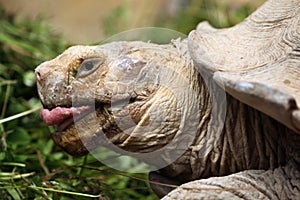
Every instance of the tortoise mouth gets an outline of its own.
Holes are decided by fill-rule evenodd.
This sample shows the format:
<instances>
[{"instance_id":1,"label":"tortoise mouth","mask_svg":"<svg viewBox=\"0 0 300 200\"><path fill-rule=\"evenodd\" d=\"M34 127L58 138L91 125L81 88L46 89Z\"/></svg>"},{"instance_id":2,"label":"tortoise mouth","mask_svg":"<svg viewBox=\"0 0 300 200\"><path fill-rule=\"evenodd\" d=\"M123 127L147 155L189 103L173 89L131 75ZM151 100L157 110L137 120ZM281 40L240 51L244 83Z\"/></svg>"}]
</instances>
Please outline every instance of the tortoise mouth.
<instances>
[{"instance_id":1,"label":"tortoise mouth","mask_svg":"<svg viewBox=\"0 0 300 200\"><path fill-rule=\"evenodd\" d=\"M104 133L106 138L111 138L119 133L120 131L116 126L113 116L110 110L110 106L103 104L97 104L94 106L88 106L88 105L77 107L67 107L59 106L52 109L43 108L41 111L41 118L46 122L48 126L56 126L56 131L50 134L55 143L68 153L74 156L82 156L88 154L90 150L94 149L105 144L101 139Z\"/></svg>"},{"instance_id":2,"label":"tortoise mouth","mask_svg":"<svg viewBox=\"0 0 300 200\"><path fill-rule=\"evenodd\" d=\"M75 156L81 156L85 155L89 152L82 141L82 136L78 134L75 124L81 121L88 121L88 116L95 112L96 112L95 107L91 106L69 107L59 106L52 109L43 108L40 113L41 117L45 123L49 126L56 126L56 131L50 134L55 143L68 153Z\"/></svg>"},{"instance_id":3,"label":"tortoise mouth","mask_svg":"<svg viewBox=\"0 0 300 200\"><path fill-rule=\"evenodd\" d=\"M77 107L69 107L61 105L56 107L50 108L44 107L41 111L41 119L49 126L56 126L56 131L51 134L51 136L55 143L71 155L80 156L85 155L94 149L98 148L100 146L106 146L108 141L116 145L121 145L123 149L122 143L129 137L131 129L134 126L138 123L141 117L141 116L137 114L143 113L139 109L145 100L133 99L122 99L109 104L110 103L95 102L97 103L91 104L87 103Z\"/></svg>"},{"instance_id":4,"label":"tortoise mouth","mask_svg":"<svg viewBox=\"0 0 300 200\"><path fill-rule=\"evenodd\" d=\"M46 108L43 108L40 113L41 117L45 123L49 126L55 125L57 128L57 132L63 132L70 128L76 122L83 118L94 110L94 108L90 106L72 107L63 107L59 106L52 109L50 110Z\"/></svg>"}]
</instances>

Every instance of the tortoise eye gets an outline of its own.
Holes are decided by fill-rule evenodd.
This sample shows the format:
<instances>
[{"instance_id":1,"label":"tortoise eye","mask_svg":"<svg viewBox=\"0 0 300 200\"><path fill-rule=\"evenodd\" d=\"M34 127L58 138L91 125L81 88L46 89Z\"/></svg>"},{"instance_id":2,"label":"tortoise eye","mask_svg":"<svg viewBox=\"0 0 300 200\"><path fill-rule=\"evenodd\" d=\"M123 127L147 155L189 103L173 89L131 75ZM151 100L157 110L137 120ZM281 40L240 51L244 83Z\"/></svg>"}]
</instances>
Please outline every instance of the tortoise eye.
<instances>
[{"instance_id":1,"label":"tortoise eye","mask_svg":"<svg viewBox=\"0 0 300 200\"><path fill-rule=\"evenodd\" d=\"M103 59L97 58L90 58L85 60L81 63L81 64L77 73L77 77L80 78L82 78L89 75L98 69L99 66L103 63Z\"/></svg>"}]
</instances>

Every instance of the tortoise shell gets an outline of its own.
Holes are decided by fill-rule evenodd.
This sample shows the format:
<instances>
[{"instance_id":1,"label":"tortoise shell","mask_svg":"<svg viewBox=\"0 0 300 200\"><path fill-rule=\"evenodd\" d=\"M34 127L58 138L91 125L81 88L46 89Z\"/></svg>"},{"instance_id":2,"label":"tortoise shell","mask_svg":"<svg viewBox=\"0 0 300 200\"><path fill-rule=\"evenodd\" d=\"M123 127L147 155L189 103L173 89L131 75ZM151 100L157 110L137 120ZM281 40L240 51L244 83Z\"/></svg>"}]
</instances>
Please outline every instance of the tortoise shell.
<instances>
[{"instance_id":1,"label":"tortoise shell","mask_svg":"<svg viewBox=\"0 0 300 200\"><path fill-rule=\"evenodd\" d=\"M293 130L297 133L300 133L300 111L298 106L300 102L300 1L290 1L272 0L267 2L243 22L233 27L218 30L211 27L208 23L204 22L199 24L196 30L192 31L189 36L189 48L192 58L199 68L207 69L213 73L213 78L223 85L228 93L242 102L247 104L263 112L277 120Z\"/></svg>"}]
</instances>

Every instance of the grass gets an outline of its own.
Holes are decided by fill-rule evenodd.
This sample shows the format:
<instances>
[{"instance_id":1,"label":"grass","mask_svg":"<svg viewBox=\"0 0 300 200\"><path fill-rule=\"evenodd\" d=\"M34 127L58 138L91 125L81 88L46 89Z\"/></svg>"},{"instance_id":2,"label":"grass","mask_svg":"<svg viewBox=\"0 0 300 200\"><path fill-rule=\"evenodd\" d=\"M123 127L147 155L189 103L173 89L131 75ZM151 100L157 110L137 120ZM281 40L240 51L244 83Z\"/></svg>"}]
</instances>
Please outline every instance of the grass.
<instances>
[{"instance_id":1,"label":"grass","mask_svg":"<svg viewBox=\"0 0 300 200\"><path fill-rule=\"evenodd\" d=\"M16 22L13 17L4 12L0 4L0 124L0 135L1 139L0 156L0 199L58 199L62 200L75 199L140 199L151 200L158 199L149 188L146 174L122 174L102 164L90 155L83 157L73 157L60 150L49 137L53 129L52 127L48 127L41 121L38 111L41 105L37 95L34 73L34 68L42 62L55 57L71 44L65 43L62 38L45 25L45 20L39 19L35 21L25 20L21 22ZM172 28L183 33L187 33L194 28L199 21L209 18L214 26L229 26L242 20L253 8L247 7L241 8L230 14L228 5L218 4L216 0L212 1L194 1L174 18L170 19L159 20L156 25ZM108 21L116 21L127 13L125 6L112 13ZM119 31L107 24L106 29L108 33ZM213 10L215 14L211 15Z\"/></svg>"}]
</instances>

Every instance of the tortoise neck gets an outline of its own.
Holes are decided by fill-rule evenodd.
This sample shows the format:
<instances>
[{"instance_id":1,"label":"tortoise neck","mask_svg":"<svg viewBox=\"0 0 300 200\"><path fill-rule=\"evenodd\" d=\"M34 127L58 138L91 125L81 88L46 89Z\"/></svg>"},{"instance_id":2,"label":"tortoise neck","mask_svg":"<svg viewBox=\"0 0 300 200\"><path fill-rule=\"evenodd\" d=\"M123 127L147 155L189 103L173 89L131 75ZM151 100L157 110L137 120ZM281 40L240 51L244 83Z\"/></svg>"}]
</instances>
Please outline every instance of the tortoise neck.
<instances>
[{"instance_id":1,"label":"tortoise neck","mask_svg":"<svg viewBox=\"0 0 300 200\"><path fill-rule=\"evenodd\" d=\"M217 174L214 175L225 175L248 169L268 169L277 167L277 166L285 164L289 157L286 147L287 141L287 132L292 132L281 124L268 116L242 103L229 95L227 95L227 110L225 122L222 134L217 145L206 159L215 160L215 162L211 162L210 168ZM202 176L210 176L209 171L205 169L203 172Z\"/></svg>"},{"instance_id":2,"label":"tortoise neck","mask_svg":"<svg viewBox=\"0 0 300 200\"><path fill-rule=\"evenodd\" d=\"M291 154L296 151L288 144L300 142L300 137L293 133L292 131L268 116L240 102L227 94L227 111L223 130L218 140L210 152L204 157L197 157L199 154L199 141L190 147L188 151L176 162L169 166L163 169L163 173L173 177L184 182L190 180L215 176L222 176L250 169L271 169L286 164L291 158ZM171 169L178 169L180 166L181 172L174 173ZM215 139L211 137L211 142ZM203 137L200 133L199 137Z\"/></svg>"}]
</instances>

